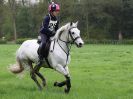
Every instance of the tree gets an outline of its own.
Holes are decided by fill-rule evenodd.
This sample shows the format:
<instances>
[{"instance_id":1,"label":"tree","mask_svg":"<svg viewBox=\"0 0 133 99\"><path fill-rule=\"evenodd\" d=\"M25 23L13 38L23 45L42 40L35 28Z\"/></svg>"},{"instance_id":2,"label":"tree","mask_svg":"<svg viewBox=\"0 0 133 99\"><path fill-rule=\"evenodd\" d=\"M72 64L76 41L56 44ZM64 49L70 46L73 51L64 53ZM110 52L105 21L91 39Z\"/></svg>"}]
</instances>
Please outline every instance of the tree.
<instances>
[{"instance_id":1,"label":"tree","mask_svg":"<svg viewBox=\"0 0 133 99\"><path fill-rule=\"evenodd\" d=\"M24 7L25 3L25 0L22 0L22 4Z\"/></svg>"},{"instance_id":2,"label":"tree","mask_svg":"<svg viewBox=\"0 0 133 99\"><path fill-rule=\"evenodd\" d=\"M3 18L4 18L3 13L4 4L4 0L1 0L0 3L0 36L1 38L3 33L2 32Z\"/></svg>"},{"instance_id":3,"label":"tree","mask_svg":"<svg viewBox=\"0 0 133 99\"><path fill-rule=\"evenodd\" d=\"M17 38L16 25L16 1L14 0L8 0L9 6L11 10L12 18L13 25L14 35L14 40L16 43Z\"/></svg>"},{"instance_id":4,"label":"tree","mask_svg":"<svg viewBox=\"0 0 133 99\"><path fill-rule=\"evenodd\" d=\"M133 27L132 29L133 25L133 5L131 5L132 3L131 2L133 1L129 0L123 0L123 5L122 14L122 18L123 24L122 22L123 26L123 34L125 38L133 38L133 32L132 34L133 31Z\"/></svg>"},{"instance_id":5,"label":"tree","mask_svg":"<svg viewBox=\"0 0 133 99\"><path fill-rule=\"evenodd\" d=\"M84 39L120 39L124 38L125 39L129 39L133 38L133 9L133 1L131 0L52 0L55 2L59 3L61 7L59 18L60 20L60 26L64 25L66 23L71 21L76 22L74 21L79 21L79 29L81 30L81 34ZM50 0L38 0L39 2L35 4L33 4L28 0L19 0L19 3L14 0L8 0L8 3L4 4L5 8L1 7L0 8L0 34L2 33L1 31L10 37L12 37L12 34L8 32L14 32L14 38L21 37L37 37L40 27L45 15L48 13L48 5ZM6 12L7 6L11 7ZM3 5L3 3L0 3L0 5ZM0 1L0 2L4 1L2 0ZM11 23L12 21L13 25ZM13 31L12 29L13 26ZM17 34L16 32L17 29Z\"/></svg>"}]
</instances>

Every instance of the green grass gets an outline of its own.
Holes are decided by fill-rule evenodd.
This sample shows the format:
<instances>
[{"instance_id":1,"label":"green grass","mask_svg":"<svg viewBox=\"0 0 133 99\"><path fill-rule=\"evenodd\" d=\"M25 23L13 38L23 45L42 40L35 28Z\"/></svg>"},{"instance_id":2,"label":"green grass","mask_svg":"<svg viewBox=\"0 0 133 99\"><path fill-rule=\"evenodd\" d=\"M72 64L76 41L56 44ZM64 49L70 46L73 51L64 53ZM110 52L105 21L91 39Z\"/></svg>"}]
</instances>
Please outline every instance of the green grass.
<instances>
[{"instance_id":1,"label":"green grass","mask_svg":"<svg viewBox=\"0 0 133 99\"><path fill-rule=\"evenodd\" d=\"M42 92L39 92L36 86L32 80L31 79L28 72L25 75L22 79L19 78L15 75L10 73L7 69L10 63L11 64L15 63L15 52L19 45L0 45L0 99L133 99L133 46L125 45L85 45L83 48L79 49L75 47L72 47L72 53L71 51L72 58L71 63L69 66L71 77L72 86L71 90L69 94L65 94L64 92L64 88L61 88L53 87L53 83L56 81L60 81L64 80L64 77L57 72L49 69L43 69L42 67L41 71L47 80L47 85L43 90Z\"/></svg>"}]
</instances>

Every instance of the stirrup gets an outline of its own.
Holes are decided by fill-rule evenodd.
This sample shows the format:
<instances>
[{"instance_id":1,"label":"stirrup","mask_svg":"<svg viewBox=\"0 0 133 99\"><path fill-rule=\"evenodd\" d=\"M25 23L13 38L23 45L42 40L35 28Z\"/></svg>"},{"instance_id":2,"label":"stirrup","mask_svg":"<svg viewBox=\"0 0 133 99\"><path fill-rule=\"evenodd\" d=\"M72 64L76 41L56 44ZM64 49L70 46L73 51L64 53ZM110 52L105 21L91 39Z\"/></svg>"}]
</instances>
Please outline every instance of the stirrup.
<instances>
[{"instance_id":1,"label":"stirrup","mask_svg":"<svg viewBox=\"0 0 133 99\"><path fill-rule=\"evenodd\" d=\"M40 44L41 42L41 36L38 36L38 38L37 43Z\"/></svg>"},{"instance_id":2,"label":"stirrup","mask_svg":"<svg viewBox=\"0 0 133 99\"><path fill-rule=\"evenodd\" d=\"M37 64L37 66L41 66L43 64L43 60L39 60Z\"/></svg>"}]
</instances>

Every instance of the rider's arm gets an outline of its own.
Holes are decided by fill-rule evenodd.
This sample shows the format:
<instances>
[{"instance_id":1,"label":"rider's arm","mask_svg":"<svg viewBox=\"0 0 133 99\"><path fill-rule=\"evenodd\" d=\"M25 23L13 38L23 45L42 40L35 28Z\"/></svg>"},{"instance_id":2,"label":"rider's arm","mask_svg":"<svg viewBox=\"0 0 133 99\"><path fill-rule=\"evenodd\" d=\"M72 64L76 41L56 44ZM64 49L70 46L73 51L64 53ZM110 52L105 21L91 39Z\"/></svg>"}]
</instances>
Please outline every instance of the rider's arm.
<instances>
[{"instance_id":1,"label":"rider's arm","mask_svg":"<svg viewBox=\"0 0 133 99\"><path fill-rule=\"evenodd\" d=\"M44 19L43 24L42 22L42 27L40 31L41 33L45 34L50 37L52 35L53 31L49 30L49 27L48 29L50 19L49 16L46 16Z\"/></svg>"}]
</instances>

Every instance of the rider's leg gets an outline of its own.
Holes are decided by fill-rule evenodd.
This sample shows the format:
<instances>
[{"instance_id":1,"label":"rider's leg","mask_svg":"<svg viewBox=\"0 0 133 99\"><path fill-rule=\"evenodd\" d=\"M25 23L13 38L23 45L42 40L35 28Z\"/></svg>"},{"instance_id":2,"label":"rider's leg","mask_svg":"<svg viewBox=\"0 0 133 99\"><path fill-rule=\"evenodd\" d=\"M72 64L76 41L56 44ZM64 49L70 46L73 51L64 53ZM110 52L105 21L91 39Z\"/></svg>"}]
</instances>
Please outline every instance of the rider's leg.
<instances>
[{"instance_id":1,"label":"rider's leg","mask_svg":"<svg viewBox=\"0 0 133 99\"><path fill-rule=\"evenodd\" d=\"M43 62L44 54L45 54L44 51L46 43L46 42L48 38L46 35L47 34L40 34L41 38L41 43L38 50L39 57L39 61L38 66L41 66Z\"/></svg>"}]
</instances>

